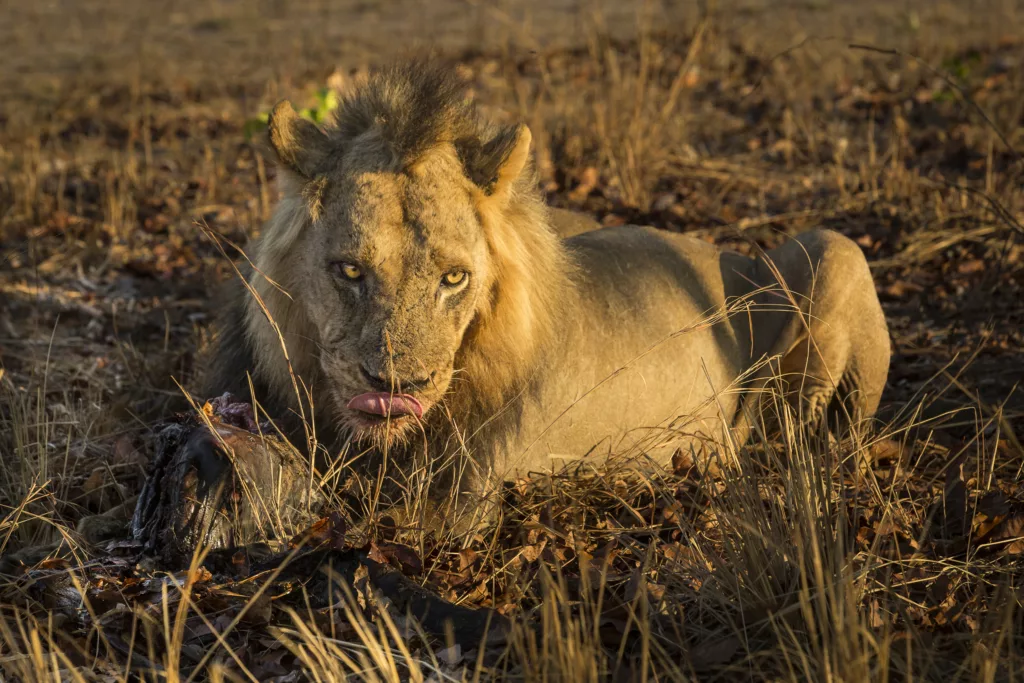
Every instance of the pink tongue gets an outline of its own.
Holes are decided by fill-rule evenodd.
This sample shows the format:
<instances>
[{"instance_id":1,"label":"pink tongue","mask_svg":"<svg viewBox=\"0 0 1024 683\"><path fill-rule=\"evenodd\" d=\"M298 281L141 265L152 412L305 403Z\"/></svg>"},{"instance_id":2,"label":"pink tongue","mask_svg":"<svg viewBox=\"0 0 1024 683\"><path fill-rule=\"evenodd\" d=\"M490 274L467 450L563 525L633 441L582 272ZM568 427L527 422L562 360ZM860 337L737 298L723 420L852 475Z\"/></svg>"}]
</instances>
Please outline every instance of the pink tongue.
<instances>
[{"instance_id":1,"label":"pink tongue","mask_svg":"<svg viewBox=\"0 0 1024 683\"><path fill-rule=\"evenodd\" d=\"M422 417L423 409L418 400L412 396L404 394L391 394L383 392L374 392L357 395L347 403L347 408L370 414L384 416L393 416L414 415L418 418Z\"/></svg>"}]
</instances>

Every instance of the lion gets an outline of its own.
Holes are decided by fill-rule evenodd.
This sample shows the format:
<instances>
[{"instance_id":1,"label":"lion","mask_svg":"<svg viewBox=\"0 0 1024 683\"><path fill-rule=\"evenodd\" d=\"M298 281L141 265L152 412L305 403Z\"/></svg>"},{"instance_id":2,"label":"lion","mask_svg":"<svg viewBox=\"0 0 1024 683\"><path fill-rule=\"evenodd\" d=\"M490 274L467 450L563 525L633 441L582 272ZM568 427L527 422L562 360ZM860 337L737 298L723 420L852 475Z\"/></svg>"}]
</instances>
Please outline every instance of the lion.
<instances>
[{"instance_id":1,"label":"lion","mask_svg":"<svg viewBox=\"0 0 1024 683\"><path fill-rule=\"evenodd\" d=\"M733 462L772 390L780 389L803 424L819 424L830 415L856 426L873 417L886 382L890 356L889 333L865 257L856 243L831 230L812 230L751 258L692 237L639 226L599 227L590 219L546 206L532 162L530 129L524 124L499 125L483 120L457 75L436 63L415 61L378 70L343 98L330 124L322 128L298 116L286 100L268 117L267 150L277 160L281 199L250 254L251 262L217 335L206 393L253 395L269 416L291 416L290 434L314 434L328 463L343 449L357 448L376 467L398 472L425 453L430 462L454 462L452 484L460 493L481 495L502 481L580 460L599 462L629 450L664 465L679 449Z\"/></svg>"}]
</instances>

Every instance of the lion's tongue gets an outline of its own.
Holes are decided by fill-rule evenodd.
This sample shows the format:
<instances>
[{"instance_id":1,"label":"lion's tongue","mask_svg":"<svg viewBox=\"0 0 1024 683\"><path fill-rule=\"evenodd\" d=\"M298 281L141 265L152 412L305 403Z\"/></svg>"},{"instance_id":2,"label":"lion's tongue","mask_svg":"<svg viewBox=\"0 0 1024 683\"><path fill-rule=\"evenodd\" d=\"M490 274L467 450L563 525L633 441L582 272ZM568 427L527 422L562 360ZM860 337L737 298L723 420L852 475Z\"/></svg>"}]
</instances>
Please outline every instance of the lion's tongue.
<instances>
[{"instance_id":1,"label":"lion's tongue","mask_svg":"<svg viewBox=\"0 0 1024 683\"><path fill-rule=\"evenodd\" d=\"M352 398L347 404L347 408L370 414L384 416L391 416L414 415L418 418L422 417L423 409L419 401L412 396L404 394L393 394L382 392L372 392L358 395Z\"/></svg>"}]
</instances>

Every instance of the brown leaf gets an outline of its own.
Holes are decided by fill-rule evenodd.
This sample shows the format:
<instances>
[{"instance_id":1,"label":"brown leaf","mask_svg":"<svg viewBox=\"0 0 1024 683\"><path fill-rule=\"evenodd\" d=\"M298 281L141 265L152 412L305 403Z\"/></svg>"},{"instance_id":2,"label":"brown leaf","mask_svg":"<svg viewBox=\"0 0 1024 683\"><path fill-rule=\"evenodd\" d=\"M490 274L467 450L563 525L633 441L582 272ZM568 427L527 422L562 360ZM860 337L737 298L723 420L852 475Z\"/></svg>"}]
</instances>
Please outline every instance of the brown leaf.
<instances>
[{"instance_id":1,"label":"brown leaf","mask_svg":"<svg viewBox=\"0 0 1024 683\"><path fill-rule=\"evenodd\" d=\"M887 460L890 461L899 461L903 447L901 443L892 439L886 439L875 443L871 446L870 453L871 459L875 462Z\"/></svg>"},{"instance_id":2,"label":"brown leaf","mask_svg":"<svg viewBox=\"0 0 1024 683\"><path fill-rule=\"evenodd\" d=\"M874 599L870 601L870 624L872 628L883 628L888 622L888 620L881 610L878 600Z\"/></svg>"},{"instance_id":3,"label":"brown leaf","mask_svg":"<svg viewBox=\"0 0 1024 683\"><path fill-rule=\"evenodd\" d=\"M264 593L248 602L246 610L242 617L241 621L250 626L263 626L270 623L272 615L273 605L270 594Z\"/></svg>"},{"instance_id":4,"label":"brown leaf","mask_svg":"<svg viewBox=\"0 0 1024 683\"><path fill-rule=\"evenodd\" d=\"M127 464L135 461L137 457L136 450L131 436L123 435L117 439L114 445L111 460L113 464Z\"/></svg>"},{"instance_id":5,"label":"brown leaf","mask_svg":"<svg viewBox=\"0 0 1024 683\"><path fill-rule=\"evenodd\" d=\"M459 571L465 573L475 564L479 557L477 552L471 549L466 548L461 550L458 552L459 558Z\"/></svg>"},{"instance_id":6,"label":"brown leaf","mask_svg":"<svg viewBox=\"0 0 1024 683\"><path fill-rule=\"evenodd\" d=\"M520 552L520 556L528 563L533 563L538 560L547 544L547 538L539 540L541 541L536 544L524 546Z\"/></svg>"},{"instance_id":7,"label":"brown leaf","mask_svg":"<svg viewBox=\"0 0 1024 683\"><path fill-rule=\"evenodd\" d=\"M330 538L330 517L324 517L317 521L313 525L294 536L289 542L289 547L293 549L308 545L313 546L320 545L325 542Z\"/></svg>"},{"instance_id":8,"label":"brown leaf","mask_svg":"<svg viewBox=\"0 0 1024 683\"><path fill-rule=\"evenodd\" d=\"M423 569L422 561L414 549L409 546L398 543L382 543L376 547L379 553L394 566L398 568L405 574L411 574L418 575L422 573Z\"/></svg>"},{"instance_id":9,"label":"brown leaf","mask_svg":"<svg viewBox=\"0 0 1024 683\"><path fill-rule=\"evenodd\" d=\"M662 517L666 523L674 523L681 519L685 511L685 506L678 501L672 501L661 510Z\"/></svg>"},{"instance_id":10,"label":"brown leaf","mask_svg":"<svg viewBox=\"0 0 1024 683\"><path fill-rule=\"evenodd\" d=\"M671 463L673 472L678 475L684 475L696 465L691 454L683 451L682 449L676 449L672 456Z\"/></svg>"},{"instance_id":11,"label":"brown leaf","mask_svg":"<svg viewBox=\"0 0 1024 683\"><path fill-rule=\"evenodd\" d=\"M236 575L239 576L248 576L250 570L248 555L244 549L240 549L232 555L231 562Z\"/></svg>"},{"instance_id":12,"label":"brown leaf","mask_svg":"<svg viewBox=\"0 0 1024 683\"><path fill-rule=\"evenodd\" d=\"M994 540L1005 540L1010 541L1005 548L1005 552L1010 555L1018 555L1024 553L1024 514L1018 513L1007 518L994 536Z\"/></svg>"},{"instance_id":13,"label":"brown leaf","mask_svg":"<svg viewBox=\"0 0 1024 683\"><path fill-rule=\"evenodd\" d=\"M70 562L64 558L49 558L43 560L36 565L35 566L36 569L66 569L70 567Z\"/></svg>"},{"instance_id":14,"label":"brown leaf","mask_svg":"<svg viewBox=\"0 0 1024 683\"><path fill-rule=\"evenodd\" d=\"M971 274L981 272L986 268L985 262L980 259L971 259L957 264L957 272L961 274Z\"/></svg>"},{"instance_id":15,"label":"brown leaf","mask_svg":"<svg viewBox=\"0 0 1024 683\"><path fill-rule=\"evenodd\" d=\"M205 567L201 566L192 571L191 569L189 572L184 573L185 580L197 584L207 583L211 581L213 577L212 573Z\"/></svg>"},{"instance_id":16,"label":"brown leaf","mask_svg":"<svg viewBox=\"0 0 1024 683\"><path fill-rule=\"evenodd\" d=\"M334 512L319 520L310 527L296 535L289 541L289 548L294 549L305 546L319 547L328 543L332 548L340 550L344 549L346 524L340 513Z\"/></svg>"},{"instance_id":17,"label":"brown leaf","mask_svg":"<svg viewBox=\"0 0 1024 683\"><path fill-rule=\"evenodd\" d=\"M371 542L369 552L368 550L367 556L371 561L383 564L387 564L388 560L386 556L385 557L376 544Z\"/></svg>"},{"instance_id":18,"label":"brown leaf","mask_svg":"<svg viewBox=\"0 0 1024 683\"><path fill-rule=\"evenodd\" d=\"M924 291L924 288L914 283L903 280L897 280L882 288L881 291L887 295L894 298L900 298L909 293L919 293Z\"/></svg>"},{"instance_id":19,"label":"brown leaf","mask_svg":"<svg viewBox=\"0 0 1024 683\"><path fill-rule=\"evenodd\" d=\"M581 564L587 573L591 581L595 583L600 581L602 575L610 569L619 551L617 547L618 541L614 538L607 543L599 548L589 557L582 553L580 554Z\"/></svg>"},{"instance_id":20,"label":"brown leaf","mask_svg":"<svg viewBox=\"0 0 1024 683\"><path fill-rule=\"evenodd\" d=\"M677 542L663 546L663 551L666 558L680 564L681 568L685 570L701 569L706 571L711 569L711 567L697 550L691 547L682 545Z\"/></svg>"},{"instance_id":21,"label":"brown leaf","mask_svg":"<svg viewBox=\"0 0 1024 683\"><path fill-rule=\"evenodd\" d=\"M106 485L108 480L108 470L101 466L93 469L90 474L83 484L83 489L86 495L92 497Z\"/></svg>"}]
</instances>

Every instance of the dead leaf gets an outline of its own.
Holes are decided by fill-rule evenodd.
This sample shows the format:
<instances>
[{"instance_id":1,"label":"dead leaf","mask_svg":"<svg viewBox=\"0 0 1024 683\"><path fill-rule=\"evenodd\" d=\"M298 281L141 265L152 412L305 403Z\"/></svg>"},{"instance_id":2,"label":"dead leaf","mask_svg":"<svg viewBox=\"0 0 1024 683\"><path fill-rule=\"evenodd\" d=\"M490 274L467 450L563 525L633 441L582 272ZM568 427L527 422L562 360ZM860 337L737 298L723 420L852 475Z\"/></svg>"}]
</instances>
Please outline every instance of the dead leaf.
<instances>
[{"instance_id":1,"label":"dead leaf","mask_svg":"<svg viewBox=\"0 0 1024 683\"><path fill-rule=\"evenodd\" d=\"M244 549L240 549L232 555L231 562L236 575L237 576L247 576L249 573L250 567L248 555Z\"/></svg>"},{"instance_id":2,"label":"dead leaf","mask_svg":"<svg viewBox=\"0 0 1024 683\"><path fill-rule=\"evenodd\" d=\"M1018 555L1024 553L1024 514L1019 513L1007 518L1000 527L998 531L994 536L993 540L1004 540L1009 541L1005 549L1005 553L1009 555Z\"/></svg>"},{"instance_id":3,"label":"dead leaf","mask_svg":"<svg viewBox=\"0 0 1024 683\"><path fill-rule=\"evenodd\" d=\"M293 537L289 542L289 548L294 549L305 546L317 547L327 545L338 550L344 549L346 524L344 519L339 512L332 512L331 514L320 519L307 529Z\"/></svg>"},{"instance_id":4,"label":"dead leaf","mask_svg":"<svg viewBox=\"0 0 1024 683\"><path fill-rule=\"evenodd\" d=\"M695 467L695 462L691 453L684 452L682 449L676 449L672 456L671 463L673 472L678 475L684 475L690 470Z\"/></svg>"},{"instance_id":5,"label":"dead leaf","mask_svg":"<svg viewBox=\"0 0 1024 683\"><path fill-rule=\"evenodd\" d=\"M389 563L398 568L405 574L420 575L423 570L423 564L421 559L414 549L409 546L398 543L383 543L376 546L377 550Z\"/></svg>"},{"instance_id":6,"label":"dead leaf","mask_svg":"<svg viewBox=\"0 0 1024 683\"><path fill-rule=\"evenodd\" d=\"M370 560L381 564L385 564L388 562L387 557L383 555L376 544L371 542L369 552L368 550L367 556Z\"/></svg>"},{"instance_id":7,"label":"dead leaf","mask_svg":"<svg viewBox=\"0 0 1024 683\"><path fill-rule=\"evenodd\" d=\"M888 623L888 621L883 615L878 600L872 599L870 603L870 624L872 628L880 629Z\"/></svg>"},{"instance_id":8,"label":"dead leaf","mask_svg":"<svg viewBox=\"0 0 1024 683\"><path fill-rule=\"evenodd\" d=\"M248 606L242 617L241 621L250 626L263 626L270 623L273 609L273 604L270 595L263 593L248 602Z\"/></svg>"},{"instance_id":9,"label":"dead leaf","mask_svg":"<svg viewBox=\"0 0 1024 683\"><path fill-rule=\"evenodd\" d=\"M114 445L111 460L112 464L127 464L135 461L137 457L136 449L131 437L127 435L123 435L117 439Z\"/></svg>"},{"instance_id":10,"label":"dead leaf","mask_svg":"<svg viewBox=\"0 0 1024 683\"><path fill-rule=\"evenodd\" d=\"M875 462L886 461L899 461L902 453L903 447L901 443L892 439L886 439L872 444L870 451L871 459Z\"/></svg>"},{"instance_id":11,"label":"dead leaf","mask_svg":"<svg viewBox=\"0 0 1024 683\"><path fill-rule=\"evenodd\" d=\"M83 490L87 495L91 495L103 488L107 481L107 469L104 467L97 467L92 470L89 476L83 484Z\"/></svg>"},{"instance_id":12,"label":"dead leaf","mask_svg":"<svg viewBox=\"0 0 1024 683\"><path fill-rule=\"evenodd\" d=\"M471 549L466 548L459 551L458 555L459 557L459 571L464 573L468 570L475 564L479 557L477 552Z\"/></svg>"},{"instance_id":13,"label":"dead leaf","mask_svg":"<svg viewBox=\"0 0 1024 683\"><path fill-rule=\"evenodd\" d=\"M957 272L960 274L971 274L981 272L986 268L985 262L980 259L971 259L957 264Z\"/></svg>"},{"instance_id":14,"label":"dead leaf","mask_svg":"<svg viewBox=\"0 0 1024 683\"><path fill-rule=\"evenodd\" d=\"M547 544L547 539L545 538L540 540L538 544L524 546L520 551L520 557L524 559L527 563L533 563L538 560Z\"/></svg>"}]
</instances>

